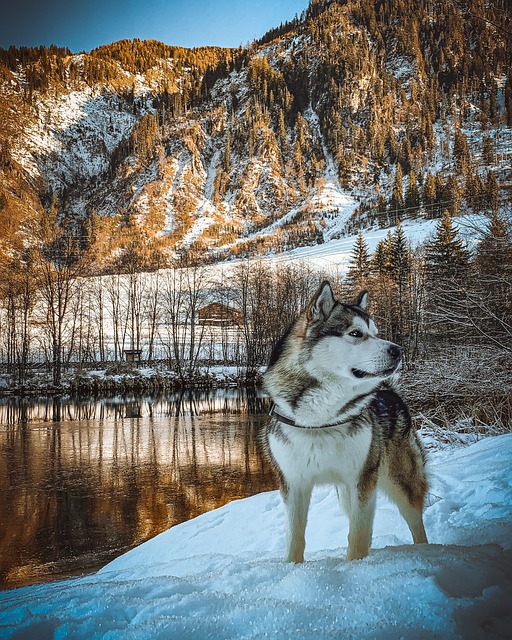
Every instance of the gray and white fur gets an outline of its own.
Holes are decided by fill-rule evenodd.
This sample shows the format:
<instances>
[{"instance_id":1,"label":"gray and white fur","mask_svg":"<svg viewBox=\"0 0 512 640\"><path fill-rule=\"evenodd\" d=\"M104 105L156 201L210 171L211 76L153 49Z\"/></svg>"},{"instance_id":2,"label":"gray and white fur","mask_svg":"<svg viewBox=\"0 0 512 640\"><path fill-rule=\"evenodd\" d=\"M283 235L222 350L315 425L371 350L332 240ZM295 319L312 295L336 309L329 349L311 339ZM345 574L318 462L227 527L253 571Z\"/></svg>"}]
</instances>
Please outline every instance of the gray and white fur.
<instances>
[{"instance_id":1,"label":"gray and white fur","mask_svg":"<svg viewBox=\"0 0 512 640\"><path fill-rule=\"evenodd\" d=\"M277 344L264 377L264 384L273 402L272 417L263 434L265 448L279 475L287 520L286 561L303 562L307 517L313 487L318 484L336 485L340 506L349 519L347 560L361 559L367 555L371 543L377 487L381 487L397 505L411 532L414 543L427 543L422 515L427 486L424 452L412 428L408 408L393 386L392 377L401 362L402 349L397 345L377 337L377 327L366 312L367 292L361 293L353 306L336 301L329 282L324 282L307 307Z\"/></svg>"}]
</instances>

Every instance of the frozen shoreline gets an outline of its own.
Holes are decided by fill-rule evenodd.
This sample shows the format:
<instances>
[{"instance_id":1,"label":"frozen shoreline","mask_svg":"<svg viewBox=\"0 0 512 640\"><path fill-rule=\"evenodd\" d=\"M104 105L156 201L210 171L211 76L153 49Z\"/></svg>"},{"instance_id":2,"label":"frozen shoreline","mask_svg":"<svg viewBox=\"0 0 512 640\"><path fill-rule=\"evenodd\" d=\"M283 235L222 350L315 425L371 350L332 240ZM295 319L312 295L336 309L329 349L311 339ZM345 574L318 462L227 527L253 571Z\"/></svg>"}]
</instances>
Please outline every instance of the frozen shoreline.
<instances>
[{"instance_id":1,"label":"frozen shoreline","mask_svg":"<svg viewBox=\"0 0 512 640\"><path fill-rule=\"evenodd\" d=\"M194 390L205 390L228 387L251 388L261 383L260 372L248 374L239 368L226 366L214 366L210 367L201 367L197 373L182 379L174 372L155 368L132 368L122 373L109 374L108 370L102 369L67 377L59 387L52 385L50 374L39 376L23 388L9 386L5 379L0 376L0 398L35 396L54 396L70 394L75 395L94 395L135 392L154 393L163 391Z\"/></svg>"}]
</instances>

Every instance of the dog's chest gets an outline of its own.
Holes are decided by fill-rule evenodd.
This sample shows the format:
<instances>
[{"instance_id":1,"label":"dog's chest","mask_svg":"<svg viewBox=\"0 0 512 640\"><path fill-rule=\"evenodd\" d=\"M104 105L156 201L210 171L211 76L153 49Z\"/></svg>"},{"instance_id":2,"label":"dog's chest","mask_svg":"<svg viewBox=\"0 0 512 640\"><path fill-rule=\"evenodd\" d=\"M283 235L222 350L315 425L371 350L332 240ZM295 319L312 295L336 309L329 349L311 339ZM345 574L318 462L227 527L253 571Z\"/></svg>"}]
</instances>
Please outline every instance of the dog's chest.
<instances>
[{"instance_id":1,"label":"dog's chest","mask_svg":"<svg viewBox=\"0 0 512 640\"><path fill-rule=\"evenodd\" d=\"M285 427L282 433L283 437L271 435L269 441L271 451L285 478L289 481L307 481L315 484L332 483L350 483L357 482L371 445L372 435L370 427L360 429L352 433L341 427L317 430L298 429L294 427Z\"/></svg>"}]
</instances>

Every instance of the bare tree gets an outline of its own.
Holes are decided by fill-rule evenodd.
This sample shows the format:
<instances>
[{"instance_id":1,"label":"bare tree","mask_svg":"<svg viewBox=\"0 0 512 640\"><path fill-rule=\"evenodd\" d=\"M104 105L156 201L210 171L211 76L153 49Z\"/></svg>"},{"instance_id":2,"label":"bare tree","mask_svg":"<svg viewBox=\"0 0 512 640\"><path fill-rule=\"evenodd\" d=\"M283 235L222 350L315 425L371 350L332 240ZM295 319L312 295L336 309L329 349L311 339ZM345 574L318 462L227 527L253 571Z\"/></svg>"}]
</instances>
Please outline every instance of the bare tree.
<instances>
[{"instance_id":1,"label":"bare tree","mask_svg":"<svg viewBox=\"0 0 512 640\"><path fill-rule=\"evenodd\" d=\"M154 356L155 342L157 335L157 329L160 313L160 298L161 274L158 270L150 279L147 288L147 292L145 297L144 312L144 317L147 324L147 362L151 366Z\"/></svg>"},{"instance_id":2,"label":"bare tree","mask_svg":"<svg viewBox=\"0 0 512 640\"><path fill-rule=\"evenodd\" d=\"M108 299L110 316L112 325L113 357L114 361L118 362L122 357L124 345L124 338L126 331L126 325L122 292L122 277L119 272L106 278L106 294Z\"/></svg>"},{"instance_id":3,"label":"bare tree","mask_svg":"<svg viewBox=\"0 0 512 640\"><path fill-rule=\"evenodd\" d=\"M78 240L74 237L72 231L65 222L59 224L56 200L50 209L42 213L40 218L36 223L34 232L37 248L34 252L34 270L36 283L45 308L44 326L49 340L53 384L59 387L61 383L64 352L64 342L66 326L69 319L70 302L76 290L77 278L85 273L85 261L81 253Z\"/></svg>"},{"instance_id":4,"label":"bare tree","mask_svg":"<svg viewBox=\"0 0 512 640\"><path fill-rule=\"evenodd\" d=\"M243 316L242 328L245 350L246 379L254 379L260 366L267 361L272 343L272 339L269 334L275 315L275 281L269 267L261 261L242 263L235 272L236 289L239 295L238 304Z\"/></svg>"},{"instance_id":5,"label":"bare tree","mask_svg":"<svg viewBox=\"0 0 512 640\"><path fill-rule=\"evenodd\" d=\"M205 271L200 267L194 266L169 270L164 284L163 299L163 313L166 335L162 336L163 343L167 345L171 365L175 367L180 378L183 382L197 372L205 331L204 325L198 323L198 313L205 300Z\"/></svg>"},{"instance_id":6,"label":"bare tree","mask_svg":"<svg viewBox=\"0 0 512 640\"><path fill-rule=\"evenodd\" d=\"M5 315L4 321L5 327L1 332L6 352L7 360L13 382L21 388L25 386L28 372L32 332L31 323L34 304L35 285L30 252L25 252L20 256L12 259L4 265L0 273L0 298L3 302Z\"/></svg>"}]
</instances>

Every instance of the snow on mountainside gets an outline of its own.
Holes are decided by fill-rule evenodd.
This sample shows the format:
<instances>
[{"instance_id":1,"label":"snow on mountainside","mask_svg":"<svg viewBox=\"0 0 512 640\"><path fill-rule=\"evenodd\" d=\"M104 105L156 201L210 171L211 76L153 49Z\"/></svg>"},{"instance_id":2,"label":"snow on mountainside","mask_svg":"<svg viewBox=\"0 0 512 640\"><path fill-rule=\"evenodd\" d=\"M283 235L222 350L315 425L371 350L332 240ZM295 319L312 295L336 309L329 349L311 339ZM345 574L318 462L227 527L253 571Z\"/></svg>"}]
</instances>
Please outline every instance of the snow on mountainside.
<instances>
[{"instance_id":1,"label":"snow on mountainside","mask_svg":"<svg viewBox=\"0 0 512 640\"><path fill-rule=\"evenodd\" d=\"M48 182L49 189L59 191L79 180L86 180L96 177L108 169L110 155L123 138L131 132L137 120L133 114L119 110L116 97L98 94L86 87L81 91L72 91L68 93L49 96L38 105L35 118L26 124L24 145L13 149L13 158L25 168L32 177L44 177Z\"/></svg>"},{"instance_id":2,"label":"snow on mountainside","mask_svg":"<svg viewBox=\"0 0 512 640\"><path fill-rule=\"evenodd\" d=\"M443 209L479 211L492 208L493 197L507 203L511 178L512 82L505 63L510 45L488 19L503 20L499 15L487 16L476 0L468 15L447 0L440 0L435 9L425 0L408 9L386 0L378 13L371 1L356 3L313 3L300 19L282 27L244 50L207 49L183 50L155 42L123 41L78 56L62 50L10 50L0 55L0 154L2 168L0 202L5 210L29 210L20 183L30 195L32 208L56 205L62 218L85 221L94 215L115 219L119 227L136 224L147 237L165 238L169 255L177 251L198 259L263 254L321 243L378 223L382 227L410 217L438 217ZM498 186L485 182L490 171Z\"/></svg>"}]
</instances>

